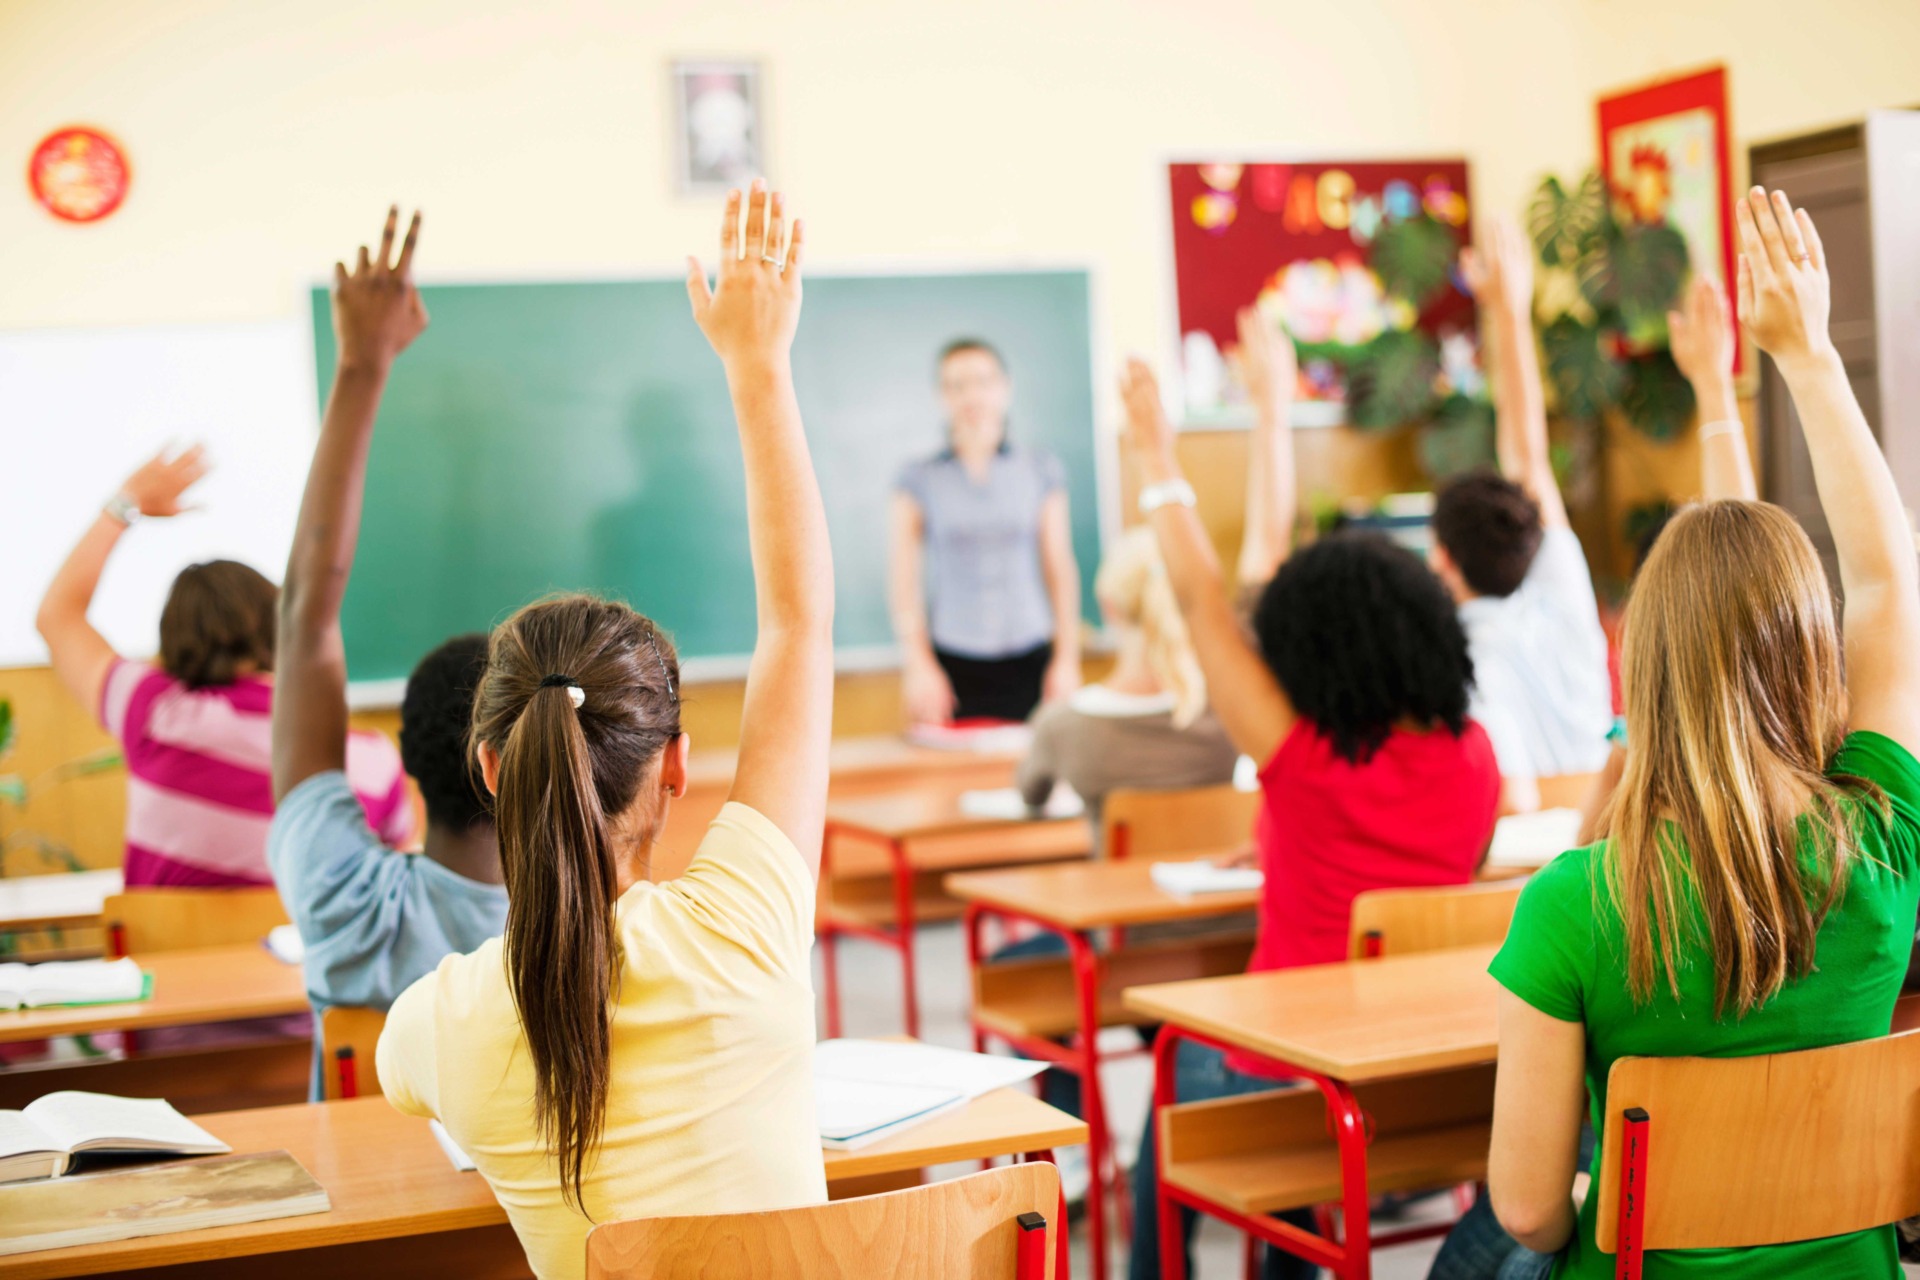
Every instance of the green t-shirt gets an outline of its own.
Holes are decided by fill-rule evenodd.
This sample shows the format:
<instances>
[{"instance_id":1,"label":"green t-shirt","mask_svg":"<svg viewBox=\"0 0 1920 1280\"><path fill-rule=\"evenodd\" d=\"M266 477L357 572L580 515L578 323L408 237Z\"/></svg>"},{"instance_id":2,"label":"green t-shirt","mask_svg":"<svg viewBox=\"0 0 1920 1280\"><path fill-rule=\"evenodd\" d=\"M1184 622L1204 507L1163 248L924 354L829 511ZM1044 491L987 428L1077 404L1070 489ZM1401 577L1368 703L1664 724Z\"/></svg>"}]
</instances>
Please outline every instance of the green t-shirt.
<instances>
[{"instance_id":1,"label":"green t-shirt","mask_svg":"<svg viewBox=\"0 0 1920 1280\"><path fill-rule=\"evenodd\" d=\"M1676 1003L1662 972L1649 1003L1637 1008L1627 989L1622 922L1616 909L1593 893L1604 843L1564 853L1532 878L1520 897L1507 940L1492 962L1490 973L1507 989L1550 1017L1585 1024L1587 1080L1595 1132L1604 1134L1608 1070L1619 1057L1733 1057L1806 1049L1886 1035L1912 948L1920 899L1920 764L1904 747L1876 733L1850 734L1830 770L1877 782L1892 804L1892 822L1884 825L1875 812L1864 817L1845 895L1828 915L1817 939L1817 968L1744 1018L1714 1018L1713 972L1703 924L1683 940L1681 995ZM1777 1280L1791 1276L1899 1277L1893 1227L1820 1240L1753 1249L1665 1251L1646 1255L1645 1280L1710 1277L1720 1280ZM1554 1266L1555 1279L1609 1280L1616 1260L1594 1244L1598 1191L1587 1197L1575 1235ZM1597 1178L1602 1153L1595 1151L1592 1171Z\"/></svg>"}]
</instances>

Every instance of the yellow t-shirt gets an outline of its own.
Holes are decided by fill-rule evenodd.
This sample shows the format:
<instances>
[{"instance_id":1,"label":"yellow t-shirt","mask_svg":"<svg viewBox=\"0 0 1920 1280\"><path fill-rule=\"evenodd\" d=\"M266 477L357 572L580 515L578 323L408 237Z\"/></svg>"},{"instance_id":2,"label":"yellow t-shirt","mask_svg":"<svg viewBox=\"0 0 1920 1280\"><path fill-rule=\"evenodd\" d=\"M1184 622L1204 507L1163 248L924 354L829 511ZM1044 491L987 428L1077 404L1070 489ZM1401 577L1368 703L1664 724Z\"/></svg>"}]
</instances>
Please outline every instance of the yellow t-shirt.
<instances>
[{"instance_id":1,"label":"yellow t-shirt","mask_svg":"<svg viewBox=\"0 0 1920 1280\"><path fill-rule=\"evenodd\" d=\"M616 906L624 963L612 1017L611 1082L601 1148L586 1168L583 1213L563 1203L557 1167L534 1130L532 1067L509 987L500 938L469 955L449 957L396 1000L377 1047L377 1069L384 1094L401 1112L437 1117L475 1163L501 1201L537 1275L546 1279L583 1275L585 1238L593 1224L642 1217L752 1211L821 1203L827 1198L810 1071L815 1025L811 972L815 887L795 847L770 820L744 804L727 803L709 828L687 872L676 881L633 885Z\"/></svg>"}]
</instances>

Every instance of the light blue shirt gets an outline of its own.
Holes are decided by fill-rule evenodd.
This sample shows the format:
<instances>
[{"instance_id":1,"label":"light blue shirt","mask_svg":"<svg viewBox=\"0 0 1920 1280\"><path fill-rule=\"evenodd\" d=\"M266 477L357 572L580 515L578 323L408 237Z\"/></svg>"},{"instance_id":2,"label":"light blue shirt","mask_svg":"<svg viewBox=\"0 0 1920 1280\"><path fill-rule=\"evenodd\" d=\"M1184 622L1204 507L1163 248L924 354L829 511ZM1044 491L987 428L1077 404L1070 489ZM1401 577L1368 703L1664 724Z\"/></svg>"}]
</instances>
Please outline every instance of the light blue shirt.
<instances>
[{"instance_id":1,"label":"light blue shirt","mask_svg":"<svg viewBox=\"0 0 1920 1280\"><path fill-rule=\"evenodd\" d=\"M282 901L305 944L304 980L316 1017L333 1004L387 1009L401 992L451 954L466 954L504 931L508 901L504 887L471 880L422 855L401 854L389 848L373 832L343 773L331 770L305 780L284 797L272 820L267 843L268 862ZM319 1096L319 1041L316 1034L315 1098Z\"/></svg>"},{"instance_id":2,"label":"light blue shirt","mask_svg":"<svg viewBox=\"0 0 1920 1280\"><path fill-rule=\"evenodd\" d=\"M968 658L994 660L1025 654L1053 638L1054 622L1042 566L1040 534L1042 509L1049 495L1065 488L1065 472L1057 458L1045 451L1007 442L991 457L985 478L977 482L951 451L908 465L895 486L918 505L923 519L925 558L924 586L930 639L936 649Z\"/></svg>"}]
</instances>

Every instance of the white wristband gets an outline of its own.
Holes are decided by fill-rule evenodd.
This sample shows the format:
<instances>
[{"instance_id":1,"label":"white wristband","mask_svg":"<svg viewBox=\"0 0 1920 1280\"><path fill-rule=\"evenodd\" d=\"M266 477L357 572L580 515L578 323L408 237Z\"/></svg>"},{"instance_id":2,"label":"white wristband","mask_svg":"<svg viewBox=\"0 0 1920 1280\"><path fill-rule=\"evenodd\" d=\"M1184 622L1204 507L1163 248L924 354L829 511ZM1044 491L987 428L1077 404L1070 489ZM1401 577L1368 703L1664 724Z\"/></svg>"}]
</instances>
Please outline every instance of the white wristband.
<instances>
[{"instance_id":1,"label":"white wristband","mask_svg":"<svg viewBox=\"0 0 1920 1280\"><path fill-rule=\"evenodd\" d=\"M124 491L113 496L103 507L103 514L125 526L130 526L142 518L143 514L137 501Z\"/></svg>"},{"instance_id":2,"label":"white wristband","mask_svg":"<svg viewBox=\"0 0 1920 1280\"><path fill-rule=\"evenodd\" d=\"M1737 419L1724 419L1702 424L1699 430L1699 439L1703 443L1717 436L1744 432L1744 423Z\"/></svg>"},{"instance_id":3,"label":"white wristband","mask_svg":"<svg viewBox=\"0 0 1920 1280\"><path fill-rule=\"evenodd\" d=\"M1143 487L1138 496L1138 510L1143 515L1147 515L1164 506L1174 504L1192 508L1197 506L1197 497L1191 485L1184 478L1176 478Z\"/></svg>"}]
</instances>

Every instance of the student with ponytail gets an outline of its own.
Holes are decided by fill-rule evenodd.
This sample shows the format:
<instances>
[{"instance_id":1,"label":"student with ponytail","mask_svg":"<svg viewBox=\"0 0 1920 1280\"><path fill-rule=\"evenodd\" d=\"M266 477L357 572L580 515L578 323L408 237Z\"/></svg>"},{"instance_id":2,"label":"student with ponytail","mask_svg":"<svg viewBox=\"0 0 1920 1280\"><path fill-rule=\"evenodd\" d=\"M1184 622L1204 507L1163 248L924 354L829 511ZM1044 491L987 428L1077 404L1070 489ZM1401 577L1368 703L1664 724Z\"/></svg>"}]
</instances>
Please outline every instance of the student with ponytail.
<instances>
[{"instance_id":1,"label":"student with ponytail","mask_svg":"<svg viewBox=\"0 0 1920 1280\"><path fill-rule=\"evenodd\" d=\"M758 613L734 788L683 877L659 884L647 879L652 848L687 777L688 740L681 730L678 662L670 641L653 622L620 604L575 594L531 604L496 629L473 715L475 758L494 805L509 905L505 938L446 961L396 1002L377 1050L381 1088L402 1112L438 1117L490 1182L540 1277L582 1275L586 1234L595 1223L635 1217L762 1210L824 1201L825 1189L810 1083L814 1023L810 960L832 700L832 571L824 515L794 395L788 354L800 310L800 223L784 253L782 200L757 181L745 202L737 191L726 202L717 289L694 261L687 281L695 318L724 364L741 436Z\"/></svg>"}]
</instances>

